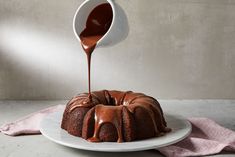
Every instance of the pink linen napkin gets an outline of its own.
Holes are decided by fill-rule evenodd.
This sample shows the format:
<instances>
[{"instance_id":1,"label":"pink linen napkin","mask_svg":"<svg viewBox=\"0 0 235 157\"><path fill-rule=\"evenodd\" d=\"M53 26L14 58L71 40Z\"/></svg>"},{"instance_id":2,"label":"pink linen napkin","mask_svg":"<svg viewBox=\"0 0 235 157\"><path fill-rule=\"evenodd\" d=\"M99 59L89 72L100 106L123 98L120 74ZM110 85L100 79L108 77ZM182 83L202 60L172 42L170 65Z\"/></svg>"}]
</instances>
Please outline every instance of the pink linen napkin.
<instances>
[{"instance_id":1,"label":"pink linen napkin","mask_svg":"<svg viewBox=\"0 0 235 157\"><path fill-rule=\"evenodd\" d=\"M188 120L191 122L192 126L192 131L190 135L188 137L181 141L175 144L169 146L163 147L158 149L161 153L168 157L177 157L198 156L217 154L223 150L234 152L235 152L235 132L221 126L212 120L211 120L207 118L189 118Z\"/></svg>"},{"instance_id":2,"label":"pink linen napkin","mask_svg":"<svg viewBox=\"0 0 235 157\"><path fill-rule=\"evenodd\" d=\"M189 120L192 125L192 133L188 137L181 141L175 144L158 149L162 154L168 157L176 157L197 156L201 156L205 155L216 154L222 151L222 150L231 151L235 152L235 132L231 130L225 128L219 125L215 122L209 119L205 118L190 118ZM41 119L50 113L58 111L64 108L64 105L57 105L31 114L12 123L6 124L0 127L0 132L1 132L7 135L14 136L25 134L40 134L39 127Z\"/></svg>"},{"instance_id":3,"label":"pink linen napkin","mask_svg":"<svg viewBox=\"0 0 235 157\"><path fill-rule=\"evenodd\" d=\"M50 113L52 113L60 110L64 108L64 105L56 105L33 113L14 122L5 124L0 127L0 132L10 136L25 135L36 134L40 134L39 127L40 127L40 123L43 118L44 117Z\"/></svg>"}]
</instances>

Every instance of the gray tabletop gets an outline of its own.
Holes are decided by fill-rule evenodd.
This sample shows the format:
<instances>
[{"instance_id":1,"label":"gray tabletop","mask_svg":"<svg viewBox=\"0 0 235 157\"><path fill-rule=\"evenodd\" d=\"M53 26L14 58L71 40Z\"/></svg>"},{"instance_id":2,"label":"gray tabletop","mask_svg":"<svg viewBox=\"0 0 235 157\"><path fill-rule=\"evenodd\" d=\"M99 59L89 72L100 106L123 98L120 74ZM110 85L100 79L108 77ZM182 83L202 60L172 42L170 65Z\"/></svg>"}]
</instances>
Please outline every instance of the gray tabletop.
<instances>
[{"instance_id":1,"label":"gray tabletop","mask_svg":"<svg viewBox=\"0 0 235 157\"><path fill-rule=\"evenodd\" d=\"M72 157L104 157L108 156L117 157L132 157L144 157L156 157L161 156L158 151L154 150L136 152L122 153L106 153L98 152L86 151L65 147L54 143L50 141L41 135L32 135L15 137L11 137L4 135L0 133L0 157L18 157L22 156L41 157L65 157L63 156ZM160 100L164 112L171 114L177 114L182 115L186 117L206 117L210 118L214 120L223 126L233 130L235 130L235 100ZM0 101L0 126L4 123L13 121L21 117L33 112L44 108L50 106L60 104L64 104L68 101ZM220 157L231 157L235 155L227 152L222 152L224 153L217 155L213 156Z\"/></svg>"}]
</instances>

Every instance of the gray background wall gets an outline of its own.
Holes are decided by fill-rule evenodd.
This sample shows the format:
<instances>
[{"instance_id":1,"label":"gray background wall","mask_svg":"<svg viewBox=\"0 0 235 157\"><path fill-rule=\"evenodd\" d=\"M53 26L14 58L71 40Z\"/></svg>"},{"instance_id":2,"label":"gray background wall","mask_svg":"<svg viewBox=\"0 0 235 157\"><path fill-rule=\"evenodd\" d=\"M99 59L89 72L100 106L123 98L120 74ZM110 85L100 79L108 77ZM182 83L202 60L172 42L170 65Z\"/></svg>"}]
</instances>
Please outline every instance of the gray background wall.
<instances>
[{"instance_id":1,"label":"gray background wall","mask_svg":"<svg viewBox=\"0 0 235 157\"><path fill-rule=\"evenodd\" d=\"M98 49L93 53L92 72L92 90L107 89L130 90L143 92L162 99L170 99L174 98L181 99L216 98L235 98L235 1L231 0L150 0L146 1L140 0L115 0L123 8L128 18L130 30L127 38L122 42L112 47ZM75 12L82 0L72 0L68 1L60 0L0 0L0 99L68 99L77 93L87 91L87 76L86 57L72 31L72 19Z\"/></svg>"}]
</instances>

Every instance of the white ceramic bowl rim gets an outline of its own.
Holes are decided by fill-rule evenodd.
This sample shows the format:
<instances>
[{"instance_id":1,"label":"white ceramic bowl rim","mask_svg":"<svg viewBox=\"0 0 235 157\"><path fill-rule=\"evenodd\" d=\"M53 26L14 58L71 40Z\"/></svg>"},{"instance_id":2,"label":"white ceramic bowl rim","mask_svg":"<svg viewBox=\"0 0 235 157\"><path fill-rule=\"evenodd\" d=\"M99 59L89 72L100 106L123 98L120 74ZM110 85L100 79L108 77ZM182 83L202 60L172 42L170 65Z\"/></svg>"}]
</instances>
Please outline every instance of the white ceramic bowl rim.
<instances>
[{"instance_id":1,"label":"white ceramic bowl rim","mask_svg":"<svg viewBox=\"0 0 235 157\"><path fill-rule=\"evenodd\" d=\"M106 37L109 33L114 24L115 19L116 15L115 17L116 13L114 3L112 0L104 0L111 5L112 9L113 16L112 21L112 22L109 29L108 30L103 36L97 43L97 44L105 38L106 38ZM80 38L78 34L77 35L76 26L76 18L78 15L79 10L85 5L91 1L95 1L93 0L85 0L78 8L76 11L76 12L73 19L73 30L76 37L80 42ZM94 0L96 1L98 0Z\"/></svg>"}]
</instances>

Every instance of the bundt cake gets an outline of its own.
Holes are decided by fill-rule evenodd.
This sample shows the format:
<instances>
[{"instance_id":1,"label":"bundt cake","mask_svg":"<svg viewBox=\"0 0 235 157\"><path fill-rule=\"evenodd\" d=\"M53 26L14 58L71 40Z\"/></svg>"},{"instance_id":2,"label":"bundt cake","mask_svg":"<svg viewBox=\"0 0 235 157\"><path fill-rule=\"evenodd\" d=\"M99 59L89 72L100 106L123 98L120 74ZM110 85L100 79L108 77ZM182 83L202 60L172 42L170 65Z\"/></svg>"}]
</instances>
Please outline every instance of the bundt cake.
<instances>
[{"instance_id":1,"label":"bundt cake","mask_svg":"<svg viewBox=\"0 0 235 157\"><path fill-rule=\"evenodd\" d=\"M92 101L89 101L87 93L81 94L71 99L68 103L66 107L64 112L62 121L61 128L65 129L70 134L76 136L81 137L91 142L127 142L135 140L140 140L163 135L165 133L170 131L163 116L163 112L157 100L152 97L146 95L141 93L135 93L131 91L124 92L120 91L113 91L103 90L101 91L96 91L91 93Z\"/></svg>"}]
</instances>

